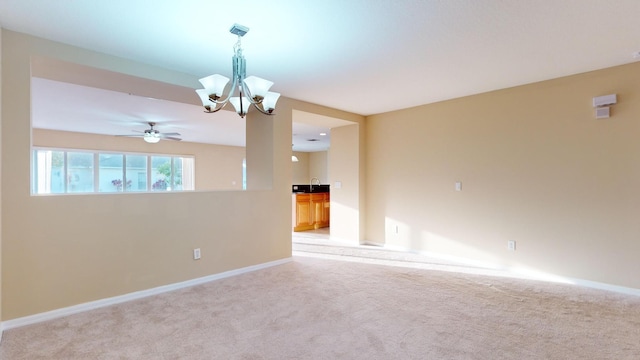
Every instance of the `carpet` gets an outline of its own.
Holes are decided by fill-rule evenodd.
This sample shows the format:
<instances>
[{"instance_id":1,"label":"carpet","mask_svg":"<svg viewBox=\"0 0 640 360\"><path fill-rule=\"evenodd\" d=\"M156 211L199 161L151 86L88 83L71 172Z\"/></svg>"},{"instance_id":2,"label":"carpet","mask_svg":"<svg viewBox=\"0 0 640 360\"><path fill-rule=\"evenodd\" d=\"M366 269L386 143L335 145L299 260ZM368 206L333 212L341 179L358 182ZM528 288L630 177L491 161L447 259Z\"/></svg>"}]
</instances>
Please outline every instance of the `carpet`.
<instances>
[{"instance_id":1,"label":"carpet","mask_svg":"<svg viewBox=\"0 0 640 360\"><path fill-rule=\"evenodd\" d=\"M324 259L296 255L290 263L164 294L6 331L0 349L0 359L369 359L640 359L640 298L572 286L517 279Z\"/></svg>"}]
</instances>

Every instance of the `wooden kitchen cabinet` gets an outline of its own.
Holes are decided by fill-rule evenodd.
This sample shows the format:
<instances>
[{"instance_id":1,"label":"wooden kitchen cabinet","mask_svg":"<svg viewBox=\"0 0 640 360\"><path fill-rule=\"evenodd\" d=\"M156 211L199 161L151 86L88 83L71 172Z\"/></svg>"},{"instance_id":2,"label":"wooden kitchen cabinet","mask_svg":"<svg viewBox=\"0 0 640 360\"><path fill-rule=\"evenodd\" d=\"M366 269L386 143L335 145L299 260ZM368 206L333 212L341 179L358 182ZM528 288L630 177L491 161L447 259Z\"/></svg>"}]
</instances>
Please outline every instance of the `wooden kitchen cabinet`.
<instances>
[{"instance_id":1,"label":"wooden kitchen cabinet","mask_svg":"<svg viewBox=\"0 0 640 360\"><path fill-rule=\"evenodd\" d=\"M294 231L301 231L313 229L313 218L312 214L311 199L310 194L293 194L293 219Z\"/></svg>"},{"instance_id":2,"label":"wooden kitchen cabinet","mask_svg":"<svg viewBox=\"0 0 640 360\"><path fill-rule=\"evenodd\" d=\"M326 194L323 205L323 213L322 222L323 226L320 227L329 227L330 225L330 193L326 193Z\"/></svg>"},{"instance_id":3,"label":"wooden kitchen cabinet","mask_svg":"<svg viewBox=\"0 0 640 360\"><path fill-rule=\"evenodd\" d=\"M329 226L330 222L330 198L329 193L299 193L292 196L293 218L293 231L305 231Z\"/></svg>"}]
</instances>

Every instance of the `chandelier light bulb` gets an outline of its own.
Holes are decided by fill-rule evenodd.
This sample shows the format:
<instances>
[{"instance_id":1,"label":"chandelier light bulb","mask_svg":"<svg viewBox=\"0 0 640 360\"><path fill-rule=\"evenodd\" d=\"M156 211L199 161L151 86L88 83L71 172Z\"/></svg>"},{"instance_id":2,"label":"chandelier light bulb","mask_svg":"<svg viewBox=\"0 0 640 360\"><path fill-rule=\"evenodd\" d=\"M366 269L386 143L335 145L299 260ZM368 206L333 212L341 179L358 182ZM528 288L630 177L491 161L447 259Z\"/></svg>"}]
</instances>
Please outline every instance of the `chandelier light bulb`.
<instances>
[{"instance_id":1,"label":"chandelier light bulb","mask_svg":"<svg viewBox=\"0 0 640 360\"><path fill-rule=\"evenodd\" d=\"M254 76L250 76L243 80L248 89L250 94L254 100L258 101L262 101L262 100L267 94L270 88L273 84L273 82Z\"/></svg>"},{"instance_id":2,"label":"chandelier light bulb","mask_svg":"<svg viewBox=\"0 0 640 360\"><path fill-rule=\"evenodd\" d=\"M203 85L205 89L207 94L213 96L215 100L216 100L222 96L225 88L230 79L224 76L218 74L214 74L199 80L202 85Z\"/></svg>"},{"instance_id":3,"label":"chandelier light bulb","mask_svg":"<svg viewBox=\"0 0 640 360\"><path fill-rule=\"evenodd\" d=\"M276 103L279 97L280 97L280 93L270 92L268 92L264 98L262 102L263 110L268 112L271 113L275 108Z\"/></svg>"},{"instance_id":4,"label":"chandelier light bulb","mask_svg":"<svg viewBox=\"0 0 640 360\"><path fill-rule=\"evenodd\" d=\"M242 102L241 104L240 97L233 97L229 100L233 106L238 114L243 118L246 114L250 103L248 98L243 96L242 98Z\"/></svg>"}]
</instances>

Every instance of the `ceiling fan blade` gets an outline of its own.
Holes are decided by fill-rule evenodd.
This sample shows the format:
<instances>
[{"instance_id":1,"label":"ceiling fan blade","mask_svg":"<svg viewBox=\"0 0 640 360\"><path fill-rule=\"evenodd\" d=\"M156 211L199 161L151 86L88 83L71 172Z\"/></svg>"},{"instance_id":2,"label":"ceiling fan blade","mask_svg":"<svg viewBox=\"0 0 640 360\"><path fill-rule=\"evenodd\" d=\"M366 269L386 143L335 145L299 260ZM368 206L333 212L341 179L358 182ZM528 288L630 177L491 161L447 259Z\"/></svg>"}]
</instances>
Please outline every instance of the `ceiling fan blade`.
<instances>
[{"instance_id":1,"label":"ceiling fan blade","mask_svg":"<svg viewBox=\"0 0 640 360\"><path fill-rule=\"evenodd\" d=\"M125 134L119 135L114 135L121 137L143 137L153 134L161 139L164 139L177 141L181 141L182 139L175 136L180 136L181 134L176 132L166 133L161 133L157 130L152 127L156 125L156 123L150 122L147 124L152 128L144 131L134 130L131 131L139 134L123 135Z\"/></svg>"}]
</instances>

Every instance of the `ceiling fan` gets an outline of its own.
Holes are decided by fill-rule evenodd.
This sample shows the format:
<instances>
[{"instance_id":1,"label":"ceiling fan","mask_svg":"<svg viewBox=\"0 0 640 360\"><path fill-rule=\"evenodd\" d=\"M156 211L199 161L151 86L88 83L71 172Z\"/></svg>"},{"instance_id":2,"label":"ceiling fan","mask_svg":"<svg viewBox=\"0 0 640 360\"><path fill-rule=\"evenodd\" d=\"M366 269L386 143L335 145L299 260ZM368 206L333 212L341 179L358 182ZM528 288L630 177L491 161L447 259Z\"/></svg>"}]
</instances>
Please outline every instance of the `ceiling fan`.
<instances>
[{"instance_id":1,"label":"ceiling fan","mask_svg":"<svg viewBox=\"0 0 640 360\"><path fill-rule=\"evenodd\" d=\"M143 131L131 130L141 134L127 135L117 135L115 136L132 137L143 137L144 140L149 143L157 143L162 139L180 141L183 139L175 136L180 136L181 134L176 132L170 133L162 133L153 127L157 124L154 122L147 122L150 128Z\"/></svg>"}]
</instances>

